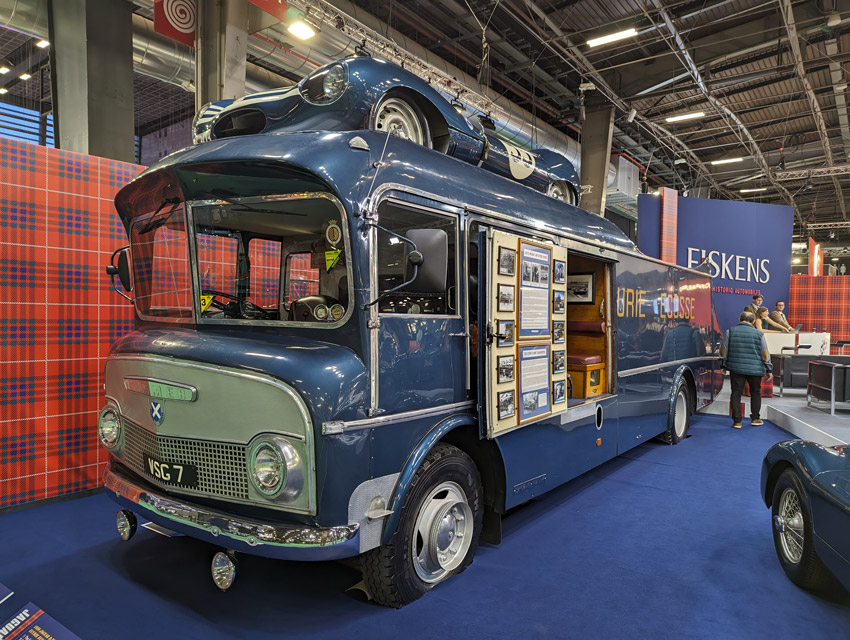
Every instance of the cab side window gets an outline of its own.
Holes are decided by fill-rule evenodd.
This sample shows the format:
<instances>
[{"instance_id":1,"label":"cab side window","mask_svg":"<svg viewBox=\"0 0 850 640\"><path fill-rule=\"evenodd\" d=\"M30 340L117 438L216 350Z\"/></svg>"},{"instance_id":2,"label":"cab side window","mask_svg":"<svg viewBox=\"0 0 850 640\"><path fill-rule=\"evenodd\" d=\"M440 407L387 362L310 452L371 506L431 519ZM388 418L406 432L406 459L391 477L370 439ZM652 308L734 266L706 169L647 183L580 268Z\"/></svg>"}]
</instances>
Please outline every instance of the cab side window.
<instances>
[{"instance_id":1,"label":"cab side window","mask_svg":"<svg viewBox=\"0 0 850 640\"><path fill-rule=\"evenodd\" d=\"M382 295L405 282L412 276L408 258L413 246L398 236L406 238L417 235L408 233L412 230L425 229L444 230L448 246L448 260L445 291L420 291L420 287L411 286L409 291L403 288L384 297L378 304L380 313L453 315L457 313L457 217L426 212L393 204L383 203L379 208L379 225L385 229L377 229L378 293Z\"/></svg>"}]
</instances>

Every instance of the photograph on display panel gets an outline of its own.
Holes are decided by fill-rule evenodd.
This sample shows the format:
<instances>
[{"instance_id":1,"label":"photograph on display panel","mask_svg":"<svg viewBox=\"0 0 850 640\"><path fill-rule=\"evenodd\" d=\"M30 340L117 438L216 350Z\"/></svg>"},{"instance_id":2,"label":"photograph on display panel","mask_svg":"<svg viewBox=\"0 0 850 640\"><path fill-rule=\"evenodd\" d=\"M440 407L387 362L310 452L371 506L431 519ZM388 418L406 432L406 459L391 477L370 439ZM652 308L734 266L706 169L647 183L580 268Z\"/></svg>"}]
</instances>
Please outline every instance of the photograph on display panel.
<instances>
[{"instance_id":1,"label":"photograph on display panel","mask_svg":"<svg viewBox=\"0 0 850 640\"><path fill-rule=\"evenodd\" d=\"M579 274L570 274L567 276L566 287L567 291L566 298L568 303L591 304L595 302L595 277L594 273L581 273Z\"/></svg>"},{"instance_id":2,"label":"photograph on display panel","mask_svg":"<svg viewBox=\"0 0 850 640\"><path fill-rule=\"evenodd\" d=\"M497 346L499 347L512 346L514 343L514 321L499 321L499 332Z\"/></svg>"},{"instance_id":3,"label":"photograph on display panel","mask_svg":"<svg viewBox=\"0 0 850 640\"><path fill-rule=\"evenodd\" d=\"M502 275L514 276L515 274L516 251L506 247L499 247L499 274Z\"/></svg>"}]
</instances>

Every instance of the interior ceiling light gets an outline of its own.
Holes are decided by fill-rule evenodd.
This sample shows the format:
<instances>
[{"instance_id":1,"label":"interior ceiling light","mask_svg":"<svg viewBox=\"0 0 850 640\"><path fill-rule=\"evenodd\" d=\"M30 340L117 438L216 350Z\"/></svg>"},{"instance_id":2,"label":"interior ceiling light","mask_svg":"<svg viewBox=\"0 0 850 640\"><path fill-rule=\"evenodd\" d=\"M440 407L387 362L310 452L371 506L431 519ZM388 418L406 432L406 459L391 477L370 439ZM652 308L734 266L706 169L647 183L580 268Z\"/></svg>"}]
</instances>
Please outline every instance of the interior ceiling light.
<instances>
[{"instance_id":1,"label":"interior ceiling light","mask_svg":"<svg viewBox=\"0 0 850 640\"><path fill-rule=\"evenodd\" d=\"M586 44L590 47L594 47L627 38L636 36L637 32L635 28L630 28L630 29L605 36L588 40Z\"/></svg>"},{"instance_id":2,"label":"interior ceiling light","mask_svg":"<svg viewBox=\"0 0 850 640\"><path fill-rule=\"evenodd\" d=\"M701 111L697 112L682 114L665 118L665 122L675 122L705 117L705 113Z\"/></svg>"},{"instance_id":3,"label":"interior ceiling light","mask_svg":"<svg viewBox=\"0 0 850 640\"><path fill-rule=\"evenodd\" d=\"M660 190L655 190L657 191L652 192L652 195L656 196L660 195Z\"/></svg>"},{"instance_id":4,"label":"interior ceiling light","mask_svg":"<svg viewBox=\"0 0 850 640\"><path fill-rule=\"evenodd\" d=\"M8 89L1 87L0 88L0 95L8 93Z\"/></svg>"},{"instance_id":5,"label":"interior ceiling light","mask_svg":"<svg viewBox=\"0 0 850 640\"><path fill-rule=\"evenodd\" d=\"M19 79L25 81L30 79L31 77L32 76L28 73L24 73L19 76Z\"/></svg>"},{"instance_id":6,"label":"interior ceiling light","mask_svg":"<svg viewBox=\"0 0 850 640\"><path fill-rule=\"evenodd\" d=\"M304 22L299 20L291 24L287 29L289 32L300 39L304 40L314 37L316 32L311 26Z\"/></svg>"},{"instance_id":7,"label":"interior ceiling light","mask_svg":"<svg viewBox=\"0 0 850 640\"><path fill-rule=\"evenodd\" d=\"M830 259L832 260L830 261L834 261L833 262L840 260L836 257L834 257Z\"/></svg>"},{"instance_id":8,"label":"interior ceiling light","mask_svg":"<svg viewBox=\"0 0 850 640\"><path fill-rule=\"evenodd\" d=\"M797 264L799 264L801 261L801 259L799 258L793 258L792 263Z\"/></svg>"},{"instance_id":9,"label":"interior ceiling light","mask_svg":"<svg viewBox=\"0 0 850 640\"><path fill-rule=\"evenodd\" d=\"M0 74L6 74L10 72L10 68L4 64L2 65L0 65Z\"/></svg>"},{"instance_id":10,"label":"interior ceiling light","mask_svg":"<svg viewBox=\"0 0 850 640\"><path fill-rule=\"evenodd\" d=\"M762 187L760 188L755 188L743 189L739 190L739 193L743 193L762 192L767 191L767 187Z\"/></svg>"},{"instance_id":11,"label":"interior ceiling light","mask_svg":"<svg viewBox=\"0 0 850 640\"><path fill-rule=\"evenodd\" d=\"M43 49L44 48L48 47L50 44L50 42L42 39L36 43L36 46Z\"/></svg>"},{"instance_id":12,"label":"interior ceiling light","mask_svg":"<svg viewBox=\"0 0 850 640\"><path fill-rule=\"evenodd\" d=\"M711 161L710 165L720 165L739 162L743 161L743 157L737 157L735 158L731 158L720 160Z\"/></svg>"}]
</instances>

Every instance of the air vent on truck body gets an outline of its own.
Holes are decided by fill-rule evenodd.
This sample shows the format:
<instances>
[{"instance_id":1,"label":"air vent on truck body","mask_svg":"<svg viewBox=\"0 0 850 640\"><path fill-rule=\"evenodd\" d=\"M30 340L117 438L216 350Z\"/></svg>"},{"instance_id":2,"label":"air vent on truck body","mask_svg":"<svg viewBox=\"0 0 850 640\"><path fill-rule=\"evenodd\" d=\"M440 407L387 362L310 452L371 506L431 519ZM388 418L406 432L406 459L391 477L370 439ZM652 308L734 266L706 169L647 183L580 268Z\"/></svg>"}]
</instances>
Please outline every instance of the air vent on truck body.
<instances>
[{"instance_id":1,"label":"air vent on truck body","mask_svg":"<svg viewBox=\"0 0 850 640\"><path fill-rule=\"evenodd\" d=\"M262 111L252 108L246 108L232 111L221 116L215 124L213 128L213 138L221 138L261 133L265 128L266 124L266 116Z\"/></svg>"}]
</instances>

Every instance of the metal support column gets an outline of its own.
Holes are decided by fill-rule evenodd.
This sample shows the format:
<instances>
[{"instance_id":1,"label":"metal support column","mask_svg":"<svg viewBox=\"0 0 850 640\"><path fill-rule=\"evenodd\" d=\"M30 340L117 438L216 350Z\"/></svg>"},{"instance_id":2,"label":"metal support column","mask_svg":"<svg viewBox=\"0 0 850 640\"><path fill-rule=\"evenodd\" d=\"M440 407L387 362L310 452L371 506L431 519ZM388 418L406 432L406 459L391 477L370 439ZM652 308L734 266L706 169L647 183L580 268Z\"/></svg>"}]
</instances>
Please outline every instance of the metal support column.
<instances>
[{"instance_id":1,"label":"metal support column","mask_svg":"<svg viewBox=\"0 0 850 640\"><path fill-rule=\"evenodd\" d=\"M611 153L614 111L612 106L594 110L588 110L582 126L581 155L581 166L580 175L583 192L581 206L589 212L604 216L609 161Z\"/></svg>"},{"instance_id":2,"label":"metal support column","mask_svg":"<svg viewBox=\"0 0 850 640\"><path fill-rule=\"evenodd\" d=\"M57 133L56 146L67 150L130 162L134 162L134 114L132 30L132 4L123 0L48 0L48 16L53 65L52 71L54 119Z\"/></svg>"},{"instance_id":3,"label":"metal support column","mask_svg":"<svg viewBox=\"0 0 850 640\"><path fill-rule=\"evenodd\" d=\"M196 62L195 73L195 100L196 112L207 103L225 99L235 99L245 95L245 86L248 30L248 12L246 0L223 0L205 6L203 11L198 11L195 41Z\"/></svg>"}]
</instances>

